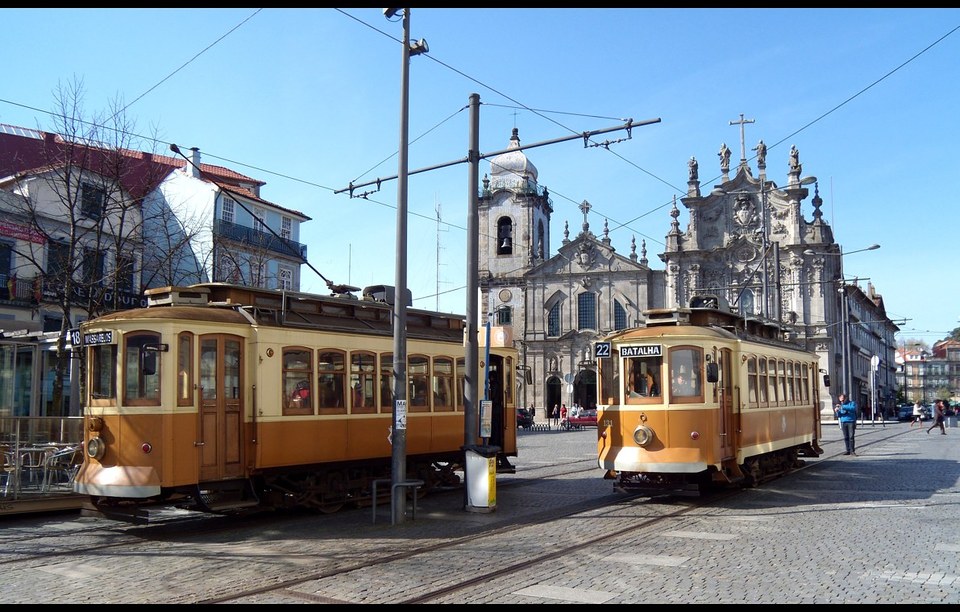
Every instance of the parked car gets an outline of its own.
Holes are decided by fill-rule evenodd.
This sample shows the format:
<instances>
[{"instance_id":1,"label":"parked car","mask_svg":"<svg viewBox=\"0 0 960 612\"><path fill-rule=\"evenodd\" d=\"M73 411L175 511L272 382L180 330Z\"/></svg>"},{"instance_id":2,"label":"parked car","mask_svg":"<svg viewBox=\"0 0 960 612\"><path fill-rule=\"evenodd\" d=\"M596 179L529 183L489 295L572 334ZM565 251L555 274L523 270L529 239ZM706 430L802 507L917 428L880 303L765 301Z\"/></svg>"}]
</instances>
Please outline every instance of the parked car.
<instances>
[{"instance_id":1,"label":"parked car","mask_svg":"<svg viewBox=\"0 0 960 612\"><path fill-rule=\"evenodd\" d=\"M534 417L530 413L528 409L524 408L517 408L517 426L524 429L530 429L534 424Z\"/></svg>"},{"instance_id":2,"label":"parked car","mask_svg":"<svg viewBox=\"0 0 960 612\"><path fill-rule=\"evenodd\" d=\"M564 419L560 423L560 428L569 430L572 429L579 429L583 427L597 427L597 411L594 409L582 409L577 415L571 415Z\"/></svg>"}]
</instances>

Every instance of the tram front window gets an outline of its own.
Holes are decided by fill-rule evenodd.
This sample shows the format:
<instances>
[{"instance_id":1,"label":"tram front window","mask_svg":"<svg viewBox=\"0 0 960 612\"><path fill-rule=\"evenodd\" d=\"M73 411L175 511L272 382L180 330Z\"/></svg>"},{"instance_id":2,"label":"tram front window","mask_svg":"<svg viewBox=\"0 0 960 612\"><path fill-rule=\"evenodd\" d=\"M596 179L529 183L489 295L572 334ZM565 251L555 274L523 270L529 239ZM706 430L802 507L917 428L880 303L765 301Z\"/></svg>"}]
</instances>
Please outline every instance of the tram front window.
<instances>
[{"instance_id":1,"label":"tram front window","mask_svg":"<svg viewBox=\"0 0 960 612\"><path fill-rule=\"evenodd\" d=\"M656 356L654 357L632 357L626 359L627 371L625 394L626 398L652 398L661 396L660 382L662 363L662 357Z\"/></svg>"}]
</instances>

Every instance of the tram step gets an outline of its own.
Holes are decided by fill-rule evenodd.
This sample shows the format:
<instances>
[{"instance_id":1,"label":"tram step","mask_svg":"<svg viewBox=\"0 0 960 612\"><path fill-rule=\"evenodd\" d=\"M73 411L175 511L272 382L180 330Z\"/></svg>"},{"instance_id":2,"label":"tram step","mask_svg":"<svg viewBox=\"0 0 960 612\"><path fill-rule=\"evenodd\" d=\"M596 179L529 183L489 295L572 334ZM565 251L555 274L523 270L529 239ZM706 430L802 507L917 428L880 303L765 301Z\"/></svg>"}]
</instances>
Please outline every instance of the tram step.
<instances>
[{"instance_id":1,"label":"tram step","mask_svg":"<svg viewBox=\"0 0 960 612\"><path fill-rule=\"evenodd\" d=\"M205 511L217 513L227 513L257 506L261 503L250 481L245 480L220 483L197 491L195 497L198 506Z\"/></svg>"}]
</instances>

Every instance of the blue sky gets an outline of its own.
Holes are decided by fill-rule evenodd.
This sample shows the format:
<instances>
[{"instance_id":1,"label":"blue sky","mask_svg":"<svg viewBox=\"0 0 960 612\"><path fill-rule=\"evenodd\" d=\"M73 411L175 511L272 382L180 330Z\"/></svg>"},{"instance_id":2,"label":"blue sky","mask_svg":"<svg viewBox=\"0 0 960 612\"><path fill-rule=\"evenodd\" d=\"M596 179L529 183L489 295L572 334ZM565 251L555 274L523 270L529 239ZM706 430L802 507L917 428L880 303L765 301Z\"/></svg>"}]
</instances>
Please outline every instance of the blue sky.
<instances>
[{"instance_id":1,"label":"blue sky","mask_svg":"<svg viewBox=\"0 0 960 612\"><path fill-rule=\"evenodd\" d=\"M591 230L599 234L608 219L613 247L626 256L632 238L646 243L651 266L658 270L673 197L685 195L688 158L697 157L704 192L719 181L718 149L726 142L735 167L740 151L739 115L756 121L746 126L747 158L760 138L768 145L767 179L786 184L790 145L798 147L804 174L818 177L824 213L844 251L845 276L869 278L893 319L907 319L898 338L935 342L960 325L960 284L955 245L960 216L956 191L960 73L960 9L411 9L411 39L427 39L430 53L410 59L409 170L428 168L465 159L469 141L467 104L472 93L480 94L480 151L504 150L514 126L525 145L659 117L660 123L633 129L631 139L605 148L585 148L579 139L527 150L554 202L552 252L560 246L565 221L575 236L582 220L579 202L592 203ZM386 181L364 200L335 192L355 183L396 176L400 118L401 20L388 21L380 9L3 9L5 74L0 91L0 123L52 130L57 86L83 80L85 111L100 115L119 99L140 134L201 151L205 162L223 165L267 182L262 197L313 217L302 229L311 265L332 282L361 286L395 283L397 181ZM417 307L465 313L467 165L455 164L409 177L408 282ZM325 282L305 267L302 289L326 294ZM877 242L879 250L850 253ZM600 138L614 140L626 135L616 131ZM802 213L811 220L810 197Z\"/></svg>"}]
</instances>

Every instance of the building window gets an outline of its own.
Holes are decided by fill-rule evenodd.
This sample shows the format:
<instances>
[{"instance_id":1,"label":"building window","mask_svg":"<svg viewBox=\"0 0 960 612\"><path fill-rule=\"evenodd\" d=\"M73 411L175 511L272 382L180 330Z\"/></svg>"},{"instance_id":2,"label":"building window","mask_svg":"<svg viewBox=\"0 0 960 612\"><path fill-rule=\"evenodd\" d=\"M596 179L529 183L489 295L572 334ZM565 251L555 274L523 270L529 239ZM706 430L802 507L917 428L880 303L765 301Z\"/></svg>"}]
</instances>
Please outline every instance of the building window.
<instances>
[{"instance_id":1,"label":"building window","mask_svg":"<svg viewBox=\"0 0 960 612\"><path fill-rule=\"evenodd\" d=\"M538 222L536 253L537 259L543 259L545 251L545 231L543 221Z\"/></svg>"},{"instance_id":2,"label":"building window","mask_svg":"<svg viewBox=\"0 0 960 612\"><path fill-rule=\"evenodd\" d=\"M291 290L293 289L293 273L292 269L280 266L278 270L278 289Z\"/></svg>"},{"instance_id":3,"label":"building window","mask_svg":"<svg viewBox=\"0 0 960 612\"><path fill-rule=\"evenodd\" d=\"M262 262L257 263L251 262L250 266L253 276L252 285L256 287L265 287L266 271L266 264Z\"/></svg>"},{"instance_id":4,"label":"building window","mask_svg":"<svg viewBox=\"0 0 960 612\"><path fill-rule=\"evenodd\" d=\"M47 269L46 274L48 278L65 280L65 276L70 267L70 248L68 244L61 242L51 241L48 245Z\"/></svg>"},{"instance_id":5,"label":"building window","mask_svg":"<svg viewBox=\"0 0 960 612\"><path fill-rule=\"evenodd\" d=\"M290 240L292 237L292 221L290 217L283 216L281 220L281 236L283 239Z\"/></svg>"},{"instance_id":6,"label":"building window","mask_svg":"<svg viewBox=\"0 0 960 612\"><path fill-rule=\"evenodd\" d=\"M222 205L221 217L224 222L233 223L235 218L235 205L234 201L228 198L224 198Z\"/></svg>"},{"instance_id":7,"label":"building window","mask_svg":"<svg viewBox=\"0 0 960 612\"><path fill-rule=\"evenodd\" d=\"M596 295L592 293L583 293L578 296L578 330L597 329L596 318Z\"/></svg>"},{"instance_id":8,"label":"building window","mask_svg":"<svg viewBox=\"0 0 960 612\"><path fill-rule=\"evenodd\" d=\"M262 232L266 231L265 228L265 210L261 208L254 208L254 219L253 226L256 231Z\"/></svg>"},{"instance_id":9,"label":"building window","mask_svg":"<svg viewBox=\"0 0 960 612\"><path fill-rule=\"evenodd\" d=\"M560 303L559 301L551 307L547 317L547 333L548 337L559 337L561 333L560 316Z\"/></svg>"},{"instance_id":10,"label":"building window","mask_svg":"<svg viewBox=\"0 0 960 612\"><path fill-rule=\"evenodd\" d=\"M627 314L625 309L619 301L614 301L614 330L621 330L627 328Z\"/></svg>"},{"instance_id":11,"label":"building window","mask_svg":"<svg viewBox=\"0 0 960 612\"><path fill-rule=\"evenodd\" d=\"M131 255L123 254L118 254L115 263L115 282L117 291L133 292L134 282L134 269L135 263L134 259Z\"/></svg>"},{"instance_id":12,"label":"building window","mask_svg":"<svg viewBox=\"0 0 960 612\"><path fill-rule=\"evenodd\" d=\"M104 266L104 257L103 253L95 249L85 249L82 269L83 277L83 282L88 285L98 285L102 283Z\"/></svg>"},{"instance_id":13,"label":"building window","mask_svg":"<svg viewBox=\"0 0 960 612\"><path fill-rule=\"evenodd\" d=\"M510 307L506 306L502 306L498 308L496 315L497 321L497 325L512 325L512 311Z\"/></svg>"},{"instance_id":14,"label":"building window","mask_svg":"<svg viewBox=\"0 0 960 612\"><path fill-rule=\"evenodd\" d=\"M102 218L106 197L106 193L103 188L87 183L83 183L81 189L81 214L90 219L98 221Z\"/></svg>"},{"instance_id":15,"label":"building window","mask_svg":"<svg viewBox=\"0 0 960 612\"><path fill-rule=\"evenodd\" d=\"M512 221L506 217L501 217L497 223L497 249L496 251L498 255L510 255L513 253L512 234Z\"/></svg>"}]
</instances>

